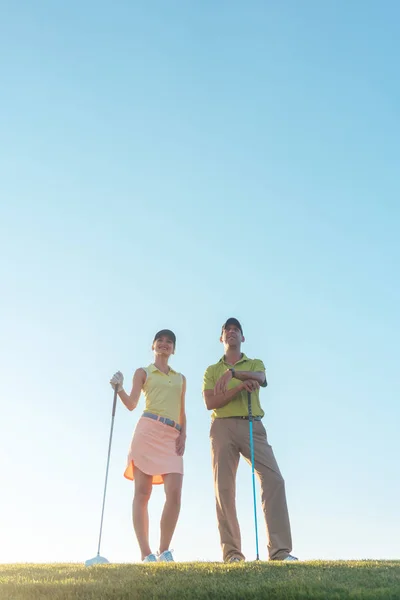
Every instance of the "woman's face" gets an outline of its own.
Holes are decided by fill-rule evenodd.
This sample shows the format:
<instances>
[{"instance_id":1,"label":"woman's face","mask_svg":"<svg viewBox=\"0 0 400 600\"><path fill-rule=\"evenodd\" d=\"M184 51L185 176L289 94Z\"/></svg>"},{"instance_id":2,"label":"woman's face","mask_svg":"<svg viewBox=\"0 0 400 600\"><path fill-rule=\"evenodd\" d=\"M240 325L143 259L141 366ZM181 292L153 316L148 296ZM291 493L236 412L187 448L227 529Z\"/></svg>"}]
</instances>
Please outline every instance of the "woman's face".
<instances>
[{"instance_id":1,"label":"woman's face","mask_svg":"<svg viewBox=\"0 0 400 600\"><path fill-rule=\"evenodd\" d=\"M162 336L154 341L152 349L156 355L161 355L169 357L174 353L174 344L172 339L167 336Z\"/></svg>"}]
</instances>

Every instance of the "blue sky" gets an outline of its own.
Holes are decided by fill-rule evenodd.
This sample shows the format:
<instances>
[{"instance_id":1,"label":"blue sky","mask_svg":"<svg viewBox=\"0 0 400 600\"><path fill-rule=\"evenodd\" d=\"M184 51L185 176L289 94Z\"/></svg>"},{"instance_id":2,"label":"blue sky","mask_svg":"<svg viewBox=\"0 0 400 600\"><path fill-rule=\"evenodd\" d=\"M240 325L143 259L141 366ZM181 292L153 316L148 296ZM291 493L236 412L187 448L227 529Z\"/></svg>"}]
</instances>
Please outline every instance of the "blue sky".
<instances>
[{"instance_id":1,"label":"blue sky","mask_svg":"<svg viewBox=\"0 0 400 600\"><path fill-rule=\"evenodd\" d=\"M1 562L83 561L96 553L112 399L109 377L119 368L128 381L136 368L152 362L151 343L155 331L165 326L176 331L178 345L172 365L186 375L188 432L182 513L173 542L176 560L221 560L215 514L208 433L210 416L204 406L200 388L205 368L220 357L219 331L223 321L231 315L241 319L247 341L242 350L266 363L269 387L261 393L269 439L285 478L295 554L303 559L398 558L399 518L399 306L400 126L398 69L400 8L397 2L294 2L84 2L1 2L0 43L2 91L0 95L0 225L1 263L0 434L2 483L0 498ZM130 439L144 401L133 414L119 404L115 422L102 551L113 562L139 561L140 556L131 526L132 484L122 478ZM239 468L237 500L245 557L255 558L250 468L242 462ZM155 550L164 491L157 487L151 500L151 541ZM260 556L266 560L266 537L259 503Z\"/></svg>"}]
</instances>

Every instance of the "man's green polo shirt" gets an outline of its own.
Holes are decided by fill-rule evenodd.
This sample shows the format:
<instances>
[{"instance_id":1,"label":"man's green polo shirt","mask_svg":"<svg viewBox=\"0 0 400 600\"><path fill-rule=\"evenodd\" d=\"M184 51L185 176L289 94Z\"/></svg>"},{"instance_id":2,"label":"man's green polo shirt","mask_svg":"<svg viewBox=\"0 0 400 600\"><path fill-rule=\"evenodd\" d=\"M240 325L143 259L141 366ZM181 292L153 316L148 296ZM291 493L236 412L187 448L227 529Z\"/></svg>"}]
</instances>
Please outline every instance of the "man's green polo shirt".
<instances>
[{"instance_id":1,"label":"man's green polo shirt","mask_svg":"<svg viewBox=\"0 0 400 600\"><path fill-rule=\"evenodd\" d=\"M218 379L225 373L227 369L232 367L236 370L260 372L265 372L265 367L262 361L258 359L250 359L243 353L242 358L234 365L228 364L223 357L215 364L209 366L204 373L203 382L203 391L213 389ZM247 391L243 390L232 399L228 404L221 408L212 410L212 418L220 418L238 416L248 416L248 400ZM253 416L264 417L264 411L262 410L259 398L259 390L251 393ZM243 382L233 377L229 382L227 388L229 390L241 384ZM262 387L266 387L266 380Z\"/></svg>"}]
</instances>

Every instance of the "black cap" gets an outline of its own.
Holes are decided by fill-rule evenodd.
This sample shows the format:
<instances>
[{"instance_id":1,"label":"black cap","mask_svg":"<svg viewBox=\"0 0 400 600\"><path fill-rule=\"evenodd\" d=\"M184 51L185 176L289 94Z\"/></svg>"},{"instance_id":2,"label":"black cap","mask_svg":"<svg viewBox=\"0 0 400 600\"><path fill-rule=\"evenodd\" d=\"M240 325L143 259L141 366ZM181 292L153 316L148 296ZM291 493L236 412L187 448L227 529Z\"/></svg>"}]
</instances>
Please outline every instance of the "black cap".
<instances>
[{"instance_id":1,"label":"black cap","mask_svg":"<svg viewBox=\"0 0 400 600\"><path fill-rule=\"evenodd\" d=\"M239 328L243 336L243 330L241 325L239 321L235 318L228 318L226 322L224 323L222 327L222 332L227 326L232 325L234 325Z\"/></svg>"},{"instance_id":2,"label":"black cap","mask_svg":"<svg viewBox=\"0 0 400 600\"><path fill-rule=\"evenodd\" d=\"M153 342L162 337L163 336L170 337L173 342L175 346L176 344L176 337L174 333L170 330L168 329L165 329L161 330L155 334Z\"/></svg>"}]
</instances>

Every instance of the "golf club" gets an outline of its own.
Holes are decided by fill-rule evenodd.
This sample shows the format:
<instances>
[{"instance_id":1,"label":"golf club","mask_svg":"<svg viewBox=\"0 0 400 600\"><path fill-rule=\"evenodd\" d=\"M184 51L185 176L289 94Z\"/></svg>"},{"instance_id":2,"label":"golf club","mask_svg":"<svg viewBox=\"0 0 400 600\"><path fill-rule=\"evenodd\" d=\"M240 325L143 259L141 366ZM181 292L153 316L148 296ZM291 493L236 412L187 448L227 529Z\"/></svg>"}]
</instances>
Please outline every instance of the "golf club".
<instances>
[{"instance_id":1,"label":"golf club","mask_svg":"<svg viewBox=\"0 0 400 600\"><path fill-rule=\"evenodd\" d=\"M104 557L100 556L100 550L102 533L104 512L107 486L108 474L110 460L110 456L115 414L116 410L117 396L117 385L114 391L111 425L108 452L106 471L105 482L102 507L100 528L97 555L90 559L85 562L85 566L87 567L100 564L106 564L110 562Z\"/></svg>"},{"instance_id":2,"label":"golf club","mask_svg":"<svg viewBox=\"0 0 400 600\"><path fill-rule=\"evenodd\" d=\"M255 527L256 549L256 560L259 560L258 530L257 520L256 497L255 475L254 466L254 452L253 429L253 417L251 403L251 392L248 392L248 406L249 426L250 448L251 455L252 475L253 494L254 516Z\"/></svg>"}]
</instances>

